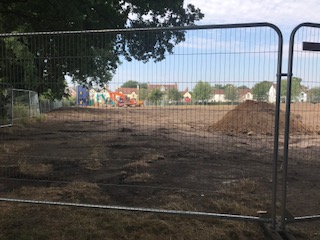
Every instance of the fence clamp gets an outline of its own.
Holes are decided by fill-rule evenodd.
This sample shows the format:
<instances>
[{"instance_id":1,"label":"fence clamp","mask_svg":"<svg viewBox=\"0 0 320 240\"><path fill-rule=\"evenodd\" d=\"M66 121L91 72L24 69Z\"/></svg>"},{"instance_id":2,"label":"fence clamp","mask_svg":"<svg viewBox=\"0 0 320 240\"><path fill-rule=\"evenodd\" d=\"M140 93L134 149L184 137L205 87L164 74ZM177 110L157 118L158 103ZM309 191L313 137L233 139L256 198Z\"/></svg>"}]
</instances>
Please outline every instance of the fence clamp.
<instances>
[{"instance_id":1,"label":"fence clamp","mask_svg":"<svg viewBox=\"0 0 320 240\"><path fill-rule=\"evenodd\" d=\"M283 73L275 75L278 77L278 76L282 77L286 77L291 76L291 78L293 74Z\"/></svg>"}]
</instances>

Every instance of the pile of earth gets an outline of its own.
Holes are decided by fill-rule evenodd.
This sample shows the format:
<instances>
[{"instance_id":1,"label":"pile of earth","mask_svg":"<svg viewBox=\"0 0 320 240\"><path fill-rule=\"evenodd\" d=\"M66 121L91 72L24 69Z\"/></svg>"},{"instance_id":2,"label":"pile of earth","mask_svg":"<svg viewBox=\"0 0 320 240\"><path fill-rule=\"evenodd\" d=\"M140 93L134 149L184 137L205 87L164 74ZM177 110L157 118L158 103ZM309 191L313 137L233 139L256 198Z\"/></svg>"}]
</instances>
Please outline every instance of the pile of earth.
<instances>
[{"instance_id":1,"label":"pile of earth","mask_svg":"<svg viewBox=\"0 0 320 240\"><path fill-rule=\"evenodd\" d=\"M225 114L225 115L221 120L214 124L210 126L208 130L212 132L223 132L229 134L238 133L249 134L254 134L273 135L274 133L275 105L270 103L247 100ZM291 114L290 119L290 134L310 134L311 130L306 126L302 123L301 118L297 115ZM285 112L280 110L280 121L279 130L280 134L284 134L285 126Z\"/></svg>"}]
</instances>

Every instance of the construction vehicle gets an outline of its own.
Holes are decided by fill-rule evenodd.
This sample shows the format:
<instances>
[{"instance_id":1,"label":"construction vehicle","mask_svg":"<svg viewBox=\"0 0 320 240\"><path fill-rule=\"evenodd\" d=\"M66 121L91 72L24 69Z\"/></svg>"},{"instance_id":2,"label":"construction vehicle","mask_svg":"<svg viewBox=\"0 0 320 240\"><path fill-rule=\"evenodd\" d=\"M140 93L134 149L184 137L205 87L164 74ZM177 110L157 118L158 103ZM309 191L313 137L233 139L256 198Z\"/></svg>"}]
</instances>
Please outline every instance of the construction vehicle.
<instances>
[{"instance_id":1,"label":"construction vehicle","mask_svg":"<svg viewBox=\"0 0 320 240\"><path fill-rule=\"evenodd\" d=\"M145 101L135 101L137 100L133 98L131 99L127 97L127 96L122 93L118 92L109 92L111 103L112 106L123 107L134 107L138 106L139 107L143 106L144 102Z\"/></svg>"},{"instance_id":2,"label":"construction vehicle","mask_svg":"<svg viewBox=\"0 0 320 240\"><path fill-rule=\"evenodd\" d=\"M142 100L138 101L137 100L135 106L139 107L144 106L144 101Z\"/></svg>"},{"instance_id":3,"label":"construction vehicle","mask_svg":"<svg viewBox=\"0 0 320 240\"><path fill-rule=\"evenodd\" d=\"M109 92L111 103L112 106L123 107L124 105L124 101L126 97L125 95L119 92L110 92L112 91Z\"/></svg>"}]
</instances>

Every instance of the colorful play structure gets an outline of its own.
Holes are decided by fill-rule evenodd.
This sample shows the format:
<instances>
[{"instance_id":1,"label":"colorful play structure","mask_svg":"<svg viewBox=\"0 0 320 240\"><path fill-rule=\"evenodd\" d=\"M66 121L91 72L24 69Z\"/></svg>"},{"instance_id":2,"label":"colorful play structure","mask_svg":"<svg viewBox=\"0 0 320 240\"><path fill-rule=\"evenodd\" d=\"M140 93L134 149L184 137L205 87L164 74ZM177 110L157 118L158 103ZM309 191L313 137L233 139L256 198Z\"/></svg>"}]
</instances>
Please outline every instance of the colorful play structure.
<instances>
[{"instance_id":1,"label":"colorful play structure","mask_svg":"<svg viewBox=\"0 0 320 240\"><path fill-rule=\"evenodd\" d=\"M110 106L115 107L128 107L143 106L144 101L137 101L137 100L133 98L131 99L127 97L127 96L120 92L113 92L105 89L101 90L97 90L92 88L90 90L84 86L78 86L77 91L77 105L80 106L104 107Z\"/></svg>"}]
</instances>

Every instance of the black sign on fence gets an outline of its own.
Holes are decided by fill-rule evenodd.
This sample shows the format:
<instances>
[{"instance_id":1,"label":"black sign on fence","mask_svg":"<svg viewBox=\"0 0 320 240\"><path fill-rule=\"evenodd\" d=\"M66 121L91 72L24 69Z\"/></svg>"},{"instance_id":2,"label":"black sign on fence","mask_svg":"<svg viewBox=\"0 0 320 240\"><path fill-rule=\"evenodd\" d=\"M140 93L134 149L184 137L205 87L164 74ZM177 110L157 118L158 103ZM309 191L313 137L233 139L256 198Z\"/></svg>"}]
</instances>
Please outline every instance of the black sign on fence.
<instances>
[{"instance_id":1,"label":"black sign on fence","mask_svg":"<svg viewBox=\"0 0 320 240\"><path fill-rule=\"evenodd\" d=\"M320 51L320 43L310 42L303 42L303 50L306 51Z\"/></svg>"}]
</instances>

